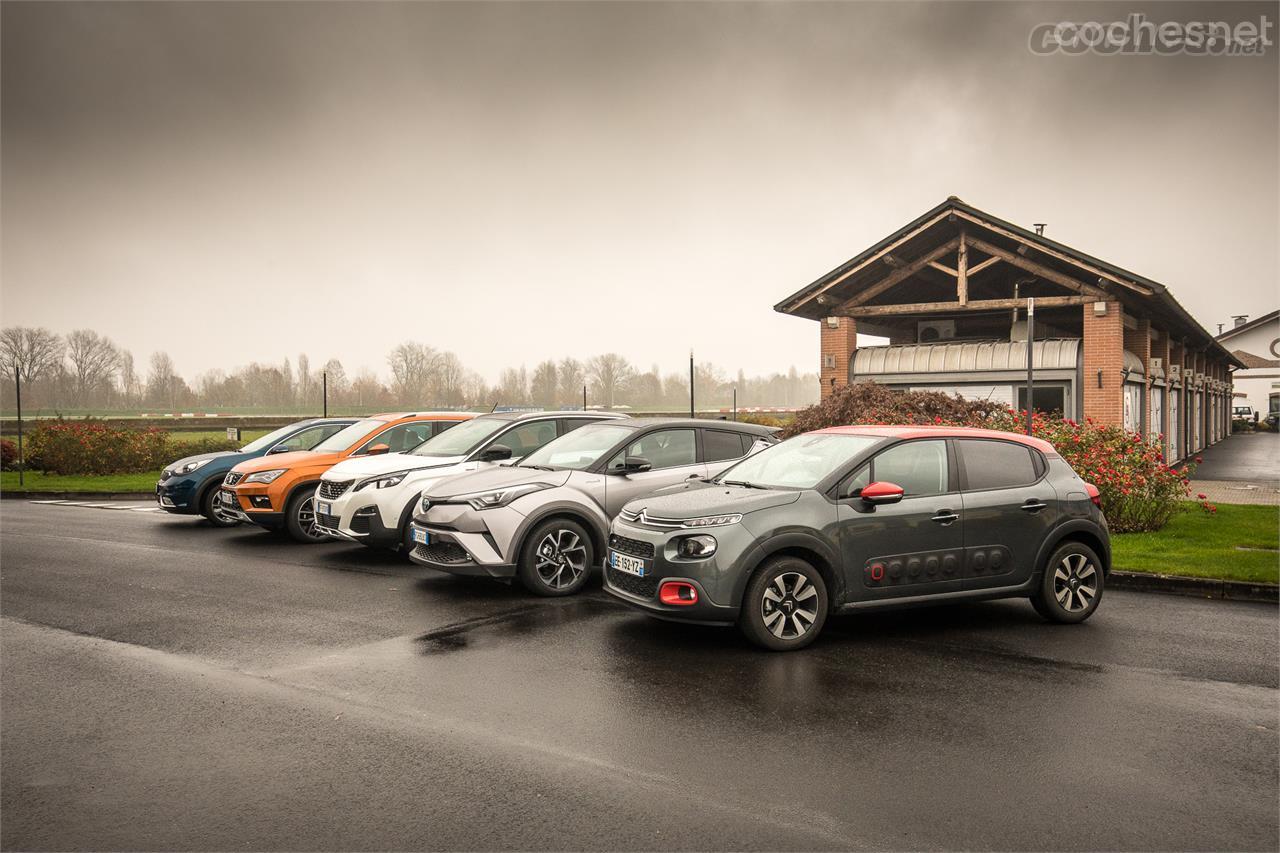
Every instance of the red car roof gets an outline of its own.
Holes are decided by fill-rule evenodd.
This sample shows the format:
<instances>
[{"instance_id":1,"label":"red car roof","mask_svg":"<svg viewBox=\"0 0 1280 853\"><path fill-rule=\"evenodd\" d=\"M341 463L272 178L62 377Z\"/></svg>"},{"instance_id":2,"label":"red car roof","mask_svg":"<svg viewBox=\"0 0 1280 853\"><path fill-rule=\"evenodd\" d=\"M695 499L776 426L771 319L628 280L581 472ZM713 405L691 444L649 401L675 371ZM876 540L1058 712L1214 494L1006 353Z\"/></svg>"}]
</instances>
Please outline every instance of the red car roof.
<instances>
[{"instance_id":1,"label":"red car roof","mask_svg":"<svg viewBox=\"0 0 1280 853\"><path fill-rule=\"evenodd\" d=\"M885 426L851 425L847 426L831 427L813 431L806 434L843 434L905 439L951 437L999 439L1023 444L1047 453L1057 453L1050 443L1042 439L1017 433L977 428L946 426L919 426L915 425Z\"/></svg>"}]
</instances>

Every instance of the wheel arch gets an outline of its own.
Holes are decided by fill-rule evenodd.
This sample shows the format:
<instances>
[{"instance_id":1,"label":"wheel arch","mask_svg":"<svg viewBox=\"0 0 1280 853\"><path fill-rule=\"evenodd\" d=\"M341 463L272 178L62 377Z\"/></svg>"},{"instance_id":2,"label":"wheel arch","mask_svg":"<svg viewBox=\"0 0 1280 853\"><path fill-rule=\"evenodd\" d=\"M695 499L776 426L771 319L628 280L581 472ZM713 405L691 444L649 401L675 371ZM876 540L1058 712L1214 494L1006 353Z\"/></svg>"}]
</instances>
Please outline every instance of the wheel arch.
<instances>
[{"instance_id":1,"label":"wheel arch","mask_svg":"<svg viewBox=\"0 0 1280 853\"><path fill-rule=\"evenodd\" d=\"M287 512L290 505L300 490L310 487L318 488L321 481L320 477L315 479L304 480L293 483L286 492L281 507L281 512Z\"/></svg>"},{"instance_id":2,"label":"wheel arch","mask_svg":"<svg viewBox=\"0 0 1280 853\"><path fill-rule=\"evenodd\" d=\"M748 583L764 564L777 557L796 557L809 563L819 572L828 588L828 612L833 611L844 599L844 583L834 554L823 543L811 536L792 532L773 537L760 545L758 554L734 591L734 602L740 607Z\"/></svg>"},{"instance_id":3,"label":"wheel arch","mask_svg":"<svg viewBox=\"0 0 1280 853\"><path fill-rule=\"evenodd\" d=\"M1109 575L1111 567L1111 553L1108 536L1093 522L1077 520L1062 525L1054 530L1045 540L1036 561L1037 574L1043 574L1049 557L1067 541L1077 541L1093 550L1101 560L1104 577Z\"/></svg>"},{"instance_id":4,"label":"wheel arch","mask_svg":"<svg viewBox=\"0 0 1280 853\"><path fill-rule=\"evenodd\" d=\"M216 491L224 481L227 471L208 476L196 489L196 496L194 504L196 513L200 513L205 499L211 491Z\"/></svg>"},{"instance_id":5,"label":"wheel arch","mask_svg":"<svg viewBox=\"0 0 1280 853\"><path fill-rule=\"evenodd\" d=\"M597 563L603 558L607 544L607 527L602 527L599 519L592 518L589 512L570 504L559 504L547 508L526 518L521 524L513 538L511 549L512 560L518 562L519 556L531 533L536 527L548 521L560 519L572 521L581 525L587 532L592 545L594 558Z\"/></svg>"}]
</instances>

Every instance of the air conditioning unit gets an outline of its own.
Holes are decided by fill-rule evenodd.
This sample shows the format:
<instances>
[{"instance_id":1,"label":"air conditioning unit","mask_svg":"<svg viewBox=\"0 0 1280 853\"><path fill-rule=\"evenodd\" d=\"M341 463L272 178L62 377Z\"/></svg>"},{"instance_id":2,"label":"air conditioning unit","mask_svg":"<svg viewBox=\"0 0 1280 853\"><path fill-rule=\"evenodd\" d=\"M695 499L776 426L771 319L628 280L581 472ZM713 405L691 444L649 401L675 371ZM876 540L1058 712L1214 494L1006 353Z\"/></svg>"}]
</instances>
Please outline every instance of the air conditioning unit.
<instances>
[{"instance_id":1,"label":"air conditioning unit","mask_svg":"<svg viewBox=\"0 0 1280 853\"><path fill-rule=\"evenodd\" d=\"M917 343L931 343L955 338L955 320L936 320L934 321L920 321L917 325Z\"/></svg>"}]
</instances>

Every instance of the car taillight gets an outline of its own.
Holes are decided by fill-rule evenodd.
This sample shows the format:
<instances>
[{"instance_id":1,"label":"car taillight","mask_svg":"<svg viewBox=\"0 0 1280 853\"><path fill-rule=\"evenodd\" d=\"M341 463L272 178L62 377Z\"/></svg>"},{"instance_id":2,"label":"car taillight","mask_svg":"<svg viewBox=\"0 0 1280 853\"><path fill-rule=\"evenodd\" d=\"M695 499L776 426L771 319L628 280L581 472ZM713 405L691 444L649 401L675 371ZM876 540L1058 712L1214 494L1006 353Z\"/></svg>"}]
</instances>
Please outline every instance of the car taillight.
<instances>
[{"instance_id":1,"label":"car taillight","mask_svg":"<svg viewBox=\"0 0 1280 853\"><path fill-rule=\"evenodd\" d=\"M1100 496L1100 492L1097 487L1090 483L1085 483L1086 491L1092 503L1101 509L1102 508L1102 504Z\"/></svg>"},{"instance_id":2,"label":"car taillight","mask_svg":"<svg viewBox=\"0 0 1280 853\"><path fill-rule=\"evenodd\" d=\"M686 582L674 581L662 583L659 592L659 598L661 603L669 605L686 606L696 604L698 600L697 589L691 584Z\"/></svg>"}]
</instances>

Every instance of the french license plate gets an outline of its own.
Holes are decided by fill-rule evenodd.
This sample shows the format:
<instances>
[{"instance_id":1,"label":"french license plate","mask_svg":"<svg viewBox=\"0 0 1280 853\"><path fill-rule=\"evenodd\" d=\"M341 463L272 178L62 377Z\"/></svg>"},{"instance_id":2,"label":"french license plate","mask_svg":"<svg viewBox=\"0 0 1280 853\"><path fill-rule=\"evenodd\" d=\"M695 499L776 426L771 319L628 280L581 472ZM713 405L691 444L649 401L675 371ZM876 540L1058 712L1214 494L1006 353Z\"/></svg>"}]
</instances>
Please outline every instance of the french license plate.
<instances>
[{"instance_id":1,"label":"french license plate","mask_svg":"<svg viewBox=\"0 0 1280 853\"><path fill-rule=\"evenodd\" d=\"M238 509L239 507L239 503L235 493L230 490L224 490L221 492L224 505Z\"/></svg>"},{"instance_id":2,"label":"french license plate","mask_svg":"<svg viewBox=\"0 0 1280 853\"><path fill-rule=\"evenodd\" d=\"M317 510L320 514L331 515L332 513L332 504L328 502L317 502Z\"/></svg>"},{"instance_id":3,"label":"french license plate","mask_svg":"<svg viewBox=\"0 0 1280 853\"><path fill-rule=\"evenodd\" d=\"M616 570L640 577L646 576L646 569L645 562L641 559L622 554L615 551L610 551L610 566Z\"/></svg>"},{"instance_id":4,"label":"french license plate","mask_svg":"<svg viewBox=\"0 0 1280 853\"><path fill-rule=\"evenodd\" d=\"M424 545L429 545L429 532L416 526L411 528L411 539L415 544Z\"/></svg>"}]
</instances>

